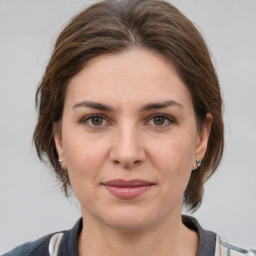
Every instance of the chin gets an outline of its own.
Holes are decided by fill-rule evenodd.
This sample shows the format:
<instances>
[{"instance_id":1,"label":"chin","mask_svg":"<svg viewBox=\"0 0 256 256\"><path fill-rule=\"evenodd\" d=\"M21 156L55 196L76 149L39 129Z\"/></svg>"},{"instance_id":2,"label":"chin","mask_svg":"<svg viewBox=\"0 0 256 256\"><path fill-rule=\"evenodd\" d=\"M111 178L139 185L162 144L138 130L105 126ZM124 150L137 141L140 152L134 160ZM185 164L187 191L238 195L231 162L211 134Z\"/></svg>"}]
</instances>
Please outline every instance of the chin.
<instances>
[{"instance_id":1,"label":"chin","mask_svg":"<svg viewBox=\"0 0 256 256\"><path fill-rule=\"evenodd\" d=\"M126 232L133 232L145 229L149 226L154 222L154 218L148 211L141 209L136 209L136 207L133 207L133 209L127 209L128 208L126 207L122 207L121 205L121 208L126 208L126 209L120 209L117 211L113 211L113 208L110 214L105 214L102 219L105 224L110 227L116 230L118 230Z\"/></svg>"},{"instance_id":2,"label":"chin","mask_svg":"<svg viewBox=\"0 0 256 256\"><path fill-rule=\"evenodd\" d=\"M123 218L119 219L117 219L109 221L106 224L111 228L115 230L121 231L124 232L135 232L144 230L149 226L147 222L143 221L134 220Z\"/></svg>"}]
</instances>

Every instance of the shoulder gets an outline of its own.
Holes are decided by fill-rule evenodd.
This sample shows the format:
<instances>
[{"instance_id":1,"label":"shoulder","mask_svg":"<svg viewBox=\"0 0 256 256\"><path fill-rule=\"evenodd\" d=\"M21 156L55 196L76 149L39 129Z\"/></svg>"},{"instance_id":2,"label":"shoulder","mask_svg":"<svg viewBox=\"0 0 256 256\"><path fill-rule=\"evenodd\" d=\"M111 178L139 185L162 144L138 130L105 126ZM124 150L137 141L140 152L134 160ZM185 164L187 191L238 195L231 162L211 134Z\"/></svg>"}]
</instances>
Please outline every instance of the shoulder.
<instances>
[{"instance_id":1,"label":"shoulder","mask_svg":"<svg viewBox=\"0 0 256 256\"><path fill-rule=\"evenodd\" d=\"M2 255L3 256L45 256L54 255L51 253L54 253L54 248L59 245L58 244L60 240L64 233L59 233L55 234L51 234L43 237L37 240L23 244L15 248L9 252ZM49 251L50 247L52 250L52 252Z\"/></svg>"},{"instance_id":2,"label":"shoulder","mask_svg":"<svg viewBox=\"0 0 256 256\"><path fill-rule=\"evenodd\" d=\"M233 243L228 242L223 238L221 236L217 236L216 243L216 251L215 256L256 256L256 251L254 250L246 250L233 244Z\"/></svg>"},{"instance_id":3,"label":"shoulder","mask_svg":"<svg viewBox=\"0 0 256 256\"><path fill-rule=\"evenodd\" d=\"M72 229L66 231L55 233L50 234L32 242L26 243L15 248L11 251L2 255L3 256L54 256L58 254L61 255L77 255L77 239L80 232L82 228L82 218L80 218Z\"/></svg>"},{"instance_id":4,"label":"shoulder","mask_svg":"<svg viewBox=\"0 0 256 256\"><path fill-rule=\"evenodd\" d=\"M183 215L182 218L183 223L189 228L196 231L198 233L199 237L199 241L198 256L256 256L256 250L246 250L229 242L222 237L211 231L210 231L203 229L196 219L190 216L187 216Z\"/></svg>"}]
</instances>

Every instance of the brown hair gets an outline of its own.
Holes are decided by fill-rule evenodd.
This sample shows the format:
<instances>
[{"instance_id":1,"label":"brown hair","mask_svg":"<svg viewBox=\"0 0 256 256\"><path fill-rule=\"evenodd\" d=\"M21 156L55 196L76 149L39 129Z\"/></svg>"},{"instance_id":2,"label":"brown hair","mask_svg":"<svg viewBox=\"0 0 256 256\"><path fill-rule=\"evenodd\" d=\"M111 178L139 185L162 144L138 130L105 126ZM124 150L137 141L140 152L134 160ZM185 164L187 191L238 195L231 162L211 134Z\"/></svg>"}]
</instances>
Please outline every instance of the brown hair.
<instances>
[{"instance_id":1,"label":"brown hair","mask_svg":"<svg viewBox=\"0 0 256 256\"><path fill-rule=\"evenodd\" d=\"M47 157L54 170L57 177L62 183L66 195L70 184L67 173L61 169L58 160L58 156L55 146L53 124L61 121L66 90L71 78L80 71L88 60L105 53L114 53L124 51L133 47L150 49L166 56L176 68L179 74L190 91L192 98L199 130L203 125L207 112L211 113L213 117L212 126L205 157L201 167L193 171L188 185L184 194L184 203L189 210L196 210L200 205L202 200L204 183L214 173L222 157L224 141L223 136L222 102L219 84L207 47L201 35L192 23L172 5L166 2L158 0L105 0L93 5L74 17L58 37L53 53L37 91L36 98L36 103L39 109L39 115L34 134L34 141L39 158L43 161Z\"/></svg>"}]
</instances>

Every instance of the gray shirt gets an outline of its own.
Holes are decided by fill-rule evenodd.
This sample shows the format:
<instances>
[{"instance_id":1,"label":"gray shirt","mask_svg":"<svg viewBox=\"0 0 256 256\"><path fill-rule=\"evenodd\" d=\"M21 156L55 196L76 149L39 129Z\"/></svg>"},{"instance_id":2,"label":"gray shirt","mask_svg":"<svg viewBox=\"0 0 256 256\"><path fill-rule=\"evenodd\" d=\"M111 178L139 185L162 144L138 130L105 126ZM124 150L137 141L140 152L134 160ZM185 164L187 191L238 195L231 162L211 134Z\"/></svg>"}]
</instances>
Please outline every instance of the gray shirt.
<instances>
[{"instance_id":1,"label":"gray shirt","mask_svg":"<svg viewBox=\"0 0 256 256\"><path fill-rule=\"evenodd\" d=\"M190 229L195 231L198 233L199 239L199 246L197 256L213 256L215 255L216 237L216 233L209 231L206 230L202 228L196 219L190 216L187 216L183 215L182 218L183 223Z\"/></svg>"},{"instance_id":2,"label":"gray shirt","mask_svg":"<svg viewBox=\"0 0 256 256\"><path fill-rule=\"evenodd\" d=\"M197 256L214 256L215 252L216 234L210 231L204 230L199 224L195 218L188 216L183 215L182 218L183 223L190 229L196 231L199 237L199 245L198 252ZM49 242L54 234L51 234L33 242L27 243L22 245L3 255L4 256L49 256ZM77 252L78 242L78 238L79 234L82 229L83 224L82 217L75 225L72 229L67 231L63 232L63 236L60 243L58 251L58 256L78 256L78 250Z\"/></svg>"}]
</instances>

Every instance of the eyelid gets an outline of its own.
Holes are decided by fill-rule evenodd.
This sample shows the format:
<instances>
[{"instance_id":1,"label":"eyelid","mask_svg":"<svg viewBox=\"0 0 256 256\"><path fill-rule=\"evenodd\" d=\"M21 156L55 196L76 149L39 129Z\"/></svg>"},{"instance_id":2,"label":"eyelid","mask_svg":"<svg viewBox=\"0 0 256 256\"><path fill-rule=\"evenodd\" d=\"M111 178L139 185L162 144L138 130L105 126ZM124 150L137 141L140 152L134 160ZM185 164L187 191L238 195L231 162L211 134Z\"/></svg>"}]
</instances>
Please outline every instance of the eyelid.
<instances>
[{"instance_id":1,"label":"eyelid","mask_svg":"<svg viewBox=\"0 0 256 256\"><path fill-rule=\"evenodd\" d=\"M94 129L98 129L111 125L111 123L110 118L105 115L100 113L96 113L94 114L90 114L85 116L81 118L79 122L82 123L87 126ZM159 129L168 127L170 125L176 123L176 121L172 116L165 114L159 113L155 113L146 118L145 124L154 126L154 128L159 128ZM149 124L150 120L151 122L153 118L155 118L158 117L163 118L168 121L168 124L162 125L157 125ZM87 122L94 117L98 117L104 119L102 120L106 122L106 124L100 125L98 126L90 124Z\"/></svg>"},{"instance_id":2,"label":"eyelid","mask_svg":"<svg viewBox=\"0 0 256 256\"><path fill-rule=\"evenodd\" d=\"M92 127L90 128L98 129L103 127L107 125L102 125L98 126L88 124L88 119L89 121L92 118L97 117L101 118L106 122L108 123L107 126L108 126L109 122L110 124L109 117L108 119L105 115L101 114L89 114L89 115L82 117L80 121L82 123L87 124L87 126Z\"/></svg>"},{"instance_id":3,"label":"eyelid","mask_svg":"<svg viewBox=\"0 0 256 256\"><path fill-rule=\"evenodd\" d=\"M155 114L154 114L148 117L146 123L148 123L154 118L158 117L165 118L169 123L169 124L161 126L162 125L156 126L158 125L153 125L158 128L163 128L169 126L171 124L177 123L176 122L176 120L172 117L168 115L164 114L157 113Z\"/></svg>"}]
</instances>

